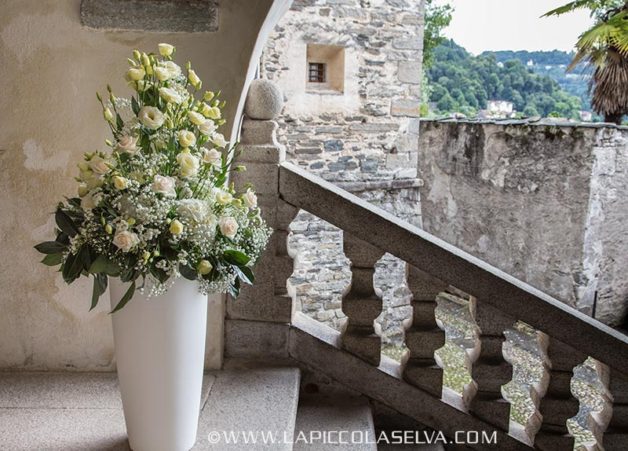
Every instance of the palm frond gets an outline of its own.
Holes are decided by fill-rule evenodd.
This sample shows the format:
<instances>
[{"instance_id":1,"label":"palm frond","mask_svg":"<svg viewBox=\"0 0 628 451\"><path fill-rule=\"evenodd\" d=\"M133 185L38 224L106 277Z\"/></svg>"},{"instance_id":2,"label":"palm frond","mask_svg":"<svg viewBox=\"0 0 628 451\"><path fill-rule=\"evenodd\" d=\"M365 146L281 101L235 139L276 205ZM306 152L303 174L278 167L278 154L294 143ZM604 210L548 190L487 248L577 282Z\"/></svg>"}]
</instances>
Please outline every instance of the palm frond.
<instances>
[{"instance_id":1,"label":"palm frond","mask_svg":"<svg viewBox=\"0 0 628 451\"><path fill-rule=\"evenodd\" d=\"M545 13L542 17L559 16L573 11L577 9L584 8L591 8L595 7L595 0L575 0L555 9Z\"/></svg>"}]
</instances>

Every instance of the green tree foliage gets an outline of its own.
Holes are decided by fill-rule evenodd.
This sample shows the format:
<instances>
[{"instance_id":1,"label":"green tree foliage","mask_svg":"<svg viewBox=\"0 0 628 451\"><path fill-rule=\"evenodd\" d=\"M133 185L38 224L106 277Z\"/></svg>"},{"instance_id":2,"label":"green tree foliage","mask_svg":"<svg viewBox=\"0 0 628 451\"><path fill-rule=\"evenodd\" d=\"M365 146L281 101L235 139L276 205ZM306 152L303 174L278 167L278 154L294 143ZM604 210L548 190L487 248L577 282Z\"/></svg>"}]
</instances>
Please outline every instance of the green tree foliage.
<instances>
[{"instance_id":1,"label":"green tree foliage","mask_svg":"<svg viewBox=\"0 0 628 451\"><path fill-rule=\"evenodd\" d=\"M433 0L426 0L425 5L425 21L424 36L423 59L423 63L426 68L431 66L433 58L434 49L440 45L445 39L441 32L449 25L452 19L453 7L449 4L436 5Z\"/></svg>"},{"instance_id":2,"label":"green tree foliage","mask_svg":"<svg viewBox=\"0 0 628 451\"><path fill-rule=\"evenodd\" d=\"M428 69L427 74L431 88L430 101L435 103L440 114L448 114L458 112L473 116L481 109L485 109L488 100L505 100L513 102L515 109L527 115L557 116L578 119L581 106L581 100L563 91L557 83L548 77L537 75L520 61L516 59L506 61L499 65L494 56L490 55L473 56L452 40L447 40L433 50L433 65Z\"/></svg>"}]
</instances>

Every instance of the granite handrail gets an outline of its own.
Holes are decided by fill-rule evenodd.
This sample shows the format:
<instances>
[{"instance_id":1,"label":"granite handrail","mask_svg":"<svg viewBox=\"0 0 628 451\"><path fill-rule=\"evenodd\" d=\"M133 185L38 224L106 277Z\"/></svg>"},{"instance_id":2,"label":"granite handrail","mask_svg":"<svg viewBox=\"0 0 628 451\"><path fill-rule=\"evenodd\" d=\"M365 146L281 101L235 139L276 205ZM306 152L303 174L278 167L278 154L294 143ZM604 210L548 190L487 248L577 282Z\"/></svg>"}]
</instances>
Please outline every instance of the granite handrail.
<instances>
[{"instance_id":1,"label":"granite handrail","mask_svg":"<svg viewBox=\"0 0 628 451\"><path fill-rule=\"evenodd\" d=\"M284 161L279 168L279 193L282 200L296 208L306 210L384 252L388 252L424 272L471 295L545 333L555 339L596 359L621 373L628 374L628 337L467 253L308 172Z\"/></svg>"}]
</instances>

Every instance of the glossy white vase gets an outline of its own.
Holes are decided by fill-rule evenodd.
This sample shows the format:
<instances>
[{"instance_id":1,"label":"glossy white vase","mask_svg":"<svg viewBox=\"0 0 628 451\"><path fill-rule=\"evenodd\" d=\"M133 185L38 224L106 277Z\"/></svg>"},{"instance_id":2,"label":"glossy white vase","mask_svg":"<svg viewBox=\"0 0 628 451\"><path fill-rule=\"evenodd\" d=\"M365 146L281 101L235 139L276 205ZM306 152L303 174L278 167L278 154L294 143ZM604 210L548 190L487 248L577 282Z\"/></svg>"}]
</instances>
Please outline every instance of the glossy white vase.
<instances>
[{"instance_id":1,"label":"glossy white vase","mask_svg":"<svg viewBox=\"0 0 628 451\"><path fill-rule=\"evenodd\" d=\"M207 309L207 296L199 293L197 283L179 277L165 294L149 298L137 292L126 306L112 315L117 369L126 425L130 446L135 451L186 451L192 448L196 440L200 406L204 361ZM112 309L123 296L129 285L121 283L118 279L110 279L110 292Z\"/></svg>"}]
</instances>

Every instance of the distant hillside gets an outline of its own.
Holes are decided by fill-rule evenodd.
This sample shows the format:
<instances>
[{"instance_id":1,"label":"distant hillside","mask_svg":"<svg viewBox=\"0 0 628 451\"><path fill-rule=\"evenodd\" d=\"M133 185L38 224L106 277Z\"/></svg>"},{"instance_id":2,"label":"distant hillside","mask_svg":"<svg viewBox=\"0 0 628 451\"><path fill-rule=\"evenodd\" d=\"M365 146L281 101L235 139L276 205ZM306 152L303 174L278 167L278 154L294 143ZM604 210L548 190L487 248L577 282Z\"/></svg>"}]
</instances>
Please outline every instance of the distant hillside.
<instances>
[{"instance_id":1,"label":"distant hillside","mask_svg":"<svg viewBox=\"0 0 628 451\"><path fill-rule=\"evenodd\" d=\"M590 96L588 92L588 83L590 77L584 66L580 66L569 73L566 73L566 68L572 60L574 53L555 50L553 51L505 51L483 52L482 56L492 56L499 62L503 63L510 60L517 60L531 68L535 73L549 77L556 81L565 91L581 99L583 106L583 110L591 111Z\"/></svg>"},{"instance_id":2,"label":"distant hillside","mask_svg":"<svg viewBox=\"0 0 628 451\"><path fill-rule=\"evenodd\" d=\"M499 62L494 55L484 55L474 56L451 40L447 40L434 50L434 63L427 73L431 92L430 100L436 107L439 113L462 113L468 116L475 116L479 110L486 109L488 100L505 100L513 103L516 111L525 116L556 116L579 119L579 111L582 107L580 99L566 92L550 77L538 74L517 58Z\"/></svg>"}]
</instances>

